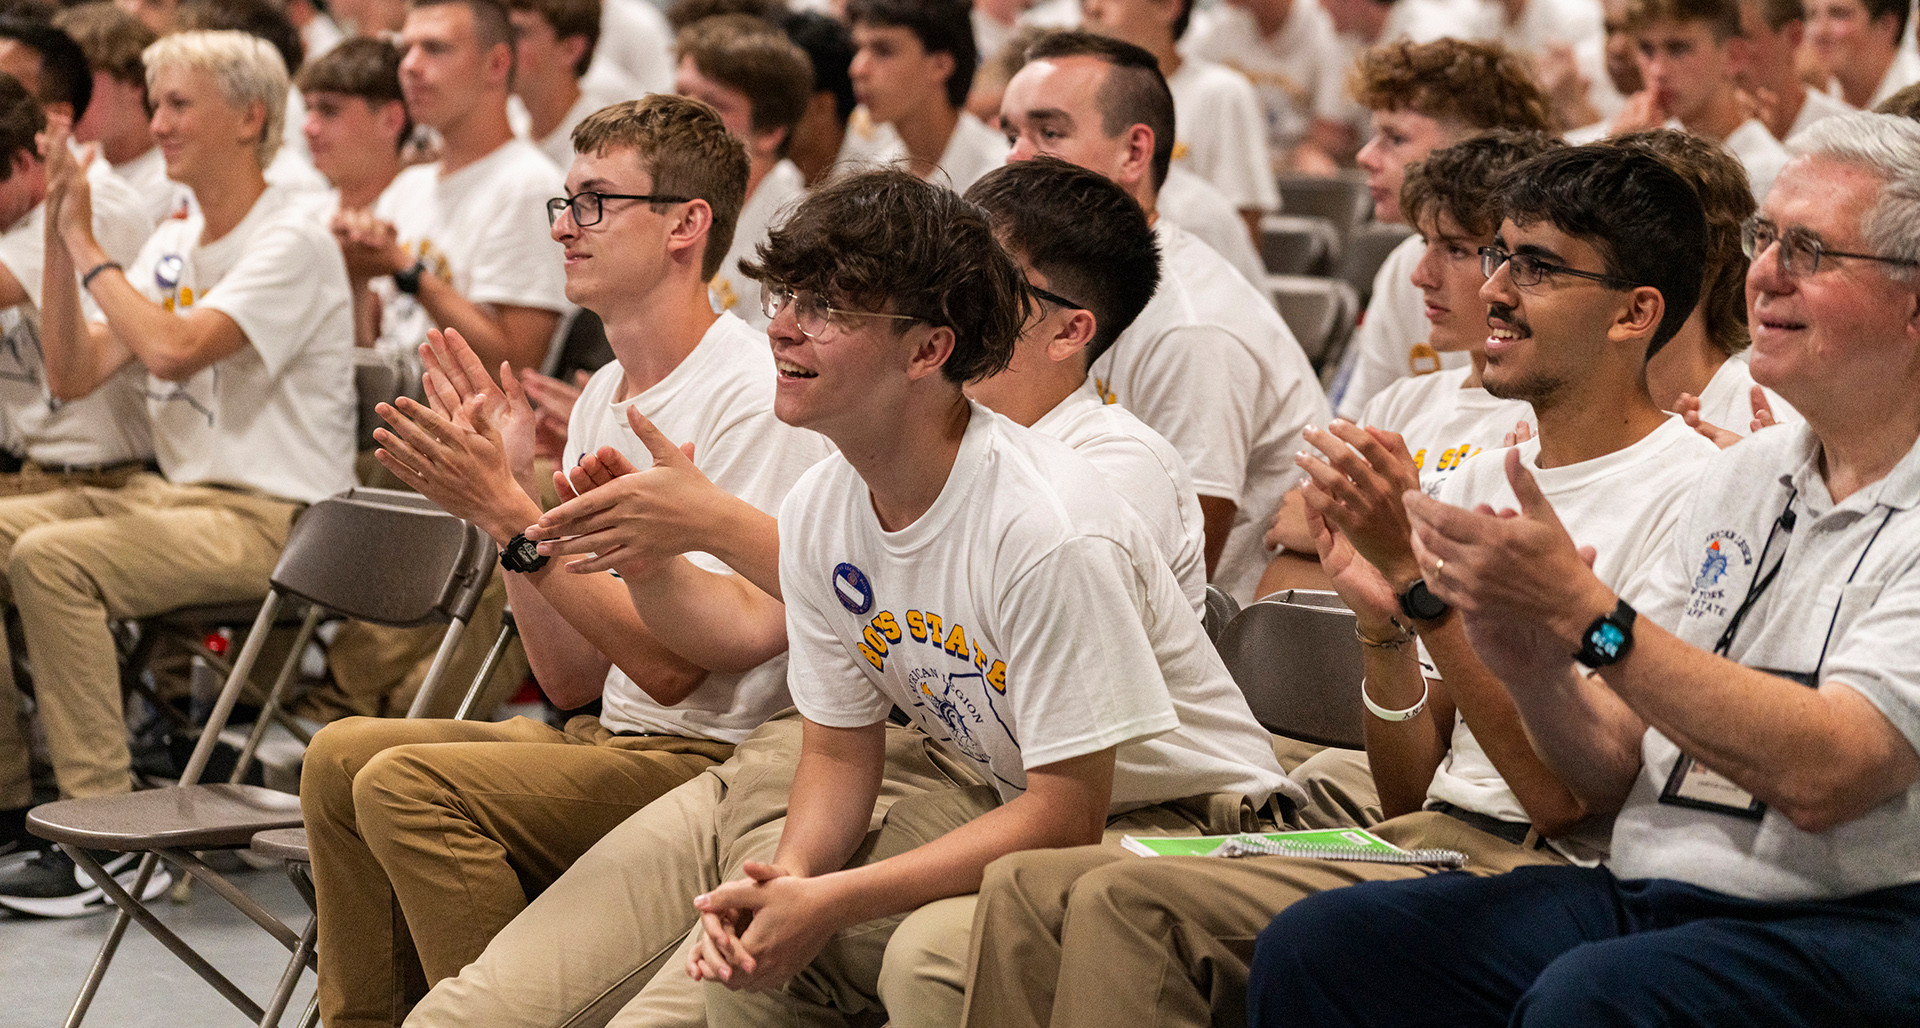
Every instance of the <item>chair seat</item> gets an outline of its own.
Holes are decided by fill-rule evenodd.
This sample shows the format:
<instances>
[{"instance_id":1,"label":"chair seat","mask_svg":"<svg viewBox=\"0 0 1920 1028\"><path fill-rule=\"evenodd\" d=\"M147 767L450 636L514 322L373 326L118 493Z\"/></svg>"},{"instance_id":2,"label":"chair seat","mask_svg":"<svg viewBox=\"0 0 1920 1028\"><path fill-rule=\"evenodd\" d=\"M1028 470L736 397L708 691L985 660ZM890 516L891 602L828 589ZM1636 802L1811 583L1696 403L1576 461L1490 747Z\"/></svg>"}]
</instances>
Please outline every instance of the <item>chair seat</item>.
<instances>
[{"instance_id":1,"label":"chair seat","mask_svg":"<svg viewBox=\"0 0 1920 1028\"><path fill-rule=\"evenodd\" d=\"M271 859L310 862L307 833L304 827L274 829L260 832L252 837L250 849L256 855Z\"/></svg>"},{"instance_id":2,"label":"chair seat","mask_svg":"<svg viewBox=\"0 0 1920 1028\"><path fill-rule=\"evenodd\" d=\"M264 830L300 826L302 821L298 796L262 787L224 783L155 789L120 795L58 801L33 808L27 819L32 833L59 843L114 851L233 848L247 846L254 834Z\"/></svg>"}]
</instances>

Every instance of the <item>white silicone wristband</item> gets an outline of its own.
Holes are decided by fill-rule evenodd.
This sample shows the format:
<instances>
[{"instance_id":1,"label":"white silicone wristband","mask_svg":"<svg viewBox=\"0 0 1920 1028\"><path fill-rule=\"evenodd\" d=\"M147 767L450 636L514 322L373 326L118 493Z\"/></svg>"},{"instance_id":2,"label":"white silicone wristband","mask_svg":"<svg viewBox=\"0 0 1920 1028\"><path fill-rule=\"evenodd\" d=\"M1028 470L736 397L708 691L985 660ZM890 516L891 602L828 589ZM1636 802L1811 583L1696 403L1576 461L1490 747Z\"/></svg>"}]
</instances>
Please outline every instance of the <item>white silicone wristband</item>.
<instances>
[{"instance_id":1,"label":"white silicone wristband","mask_svg":"<svg viewBox=\"0 0 1920 1028\"><path fill-rule=\"evenodd\" d=\"M1382 720L1390 722L1402 722L1416 717L1424 710L1429 698L1427 687L1423 677L1423 692L1419 700L1412 706L1402 710L1394 710L1383 707L1374 701L1368 694L1363 680L1361 691L1362 701L1369 713Z\"/></svg>"}]
</instances>

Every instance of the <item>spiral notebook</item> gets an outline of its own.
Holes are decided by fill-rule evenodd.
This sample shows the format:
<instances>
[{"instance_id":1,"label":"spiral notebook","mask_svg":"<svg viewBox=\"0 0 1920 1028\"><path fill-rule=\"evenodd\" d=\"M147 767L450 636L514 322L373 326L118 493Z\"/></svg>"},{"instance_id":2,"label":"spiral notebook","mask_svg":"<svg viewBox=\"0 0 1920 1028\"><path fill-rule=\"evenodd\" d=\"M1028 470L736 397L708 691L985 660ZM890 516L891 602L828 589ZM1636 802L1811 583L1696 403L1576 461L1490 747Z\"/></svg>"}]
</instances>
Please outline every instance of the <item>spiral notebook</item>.
<instances>
[{"instance_id":1,"label":"spiral notebook","mask_svg":"<svg viewBox=\"0 0 1920 1028\"><path fill-rule=\"evenodd\" d=\"M1448 849L1404 849L1362 829L1327 829L1317 830L1209 836L1165 837L1123 836L1122 844L1129 851L1145 856L1214 856L1218 857L1281 856L1459 867L1468 859L1464 853Z\"/></svg>"}]
</instances>

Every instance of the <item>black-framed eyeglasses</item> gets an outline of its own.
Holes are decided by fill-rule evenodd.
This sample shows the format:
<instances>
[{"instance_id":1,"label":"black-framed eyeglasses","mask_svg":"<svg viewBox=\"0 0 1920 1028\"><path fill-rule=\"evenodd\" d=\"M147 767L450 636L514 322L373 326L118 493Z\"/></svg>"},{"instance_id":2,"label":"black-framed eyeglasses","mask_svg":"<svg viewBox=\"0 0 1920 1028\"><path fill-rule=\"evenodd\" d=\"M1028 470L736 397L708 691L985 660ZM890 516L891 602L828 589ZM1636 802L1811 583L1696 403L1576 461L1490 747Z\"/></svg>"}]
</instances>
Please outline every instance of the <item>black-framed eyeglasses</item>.
<instances>
[{"instance_id":1,"label":"black-framed eyeglasses","mask_svg":"<svg viewBox=\"0 0 1920 1028\"><path fill-rule=\"evenodd\" d=\"M562 212L571 209L571 214L576 226L584 228L599 223L604 216L604 202L608 200L628 200L660 204L685 203L694 198L664 194L618 194L584 191L568 197L555 197L548 200L546 206L550 227L555 223Z\"/></svg>"},{"instance_id":2,"label":"black-framed eyeglasses","mask_svg":"<svg viewBox=\"0 0 1920 1028\"><path fill-rule=\"evenodd\" d=\"M783 286L761 282L761 310L771 322L789 308L793 311L796 324L803 336L812 339L816 338L838 319L841 327L848 318L877 318L910 322L927 320L918 316L855 310L835 307L827 303L812 291L797 291Z\"/></svg>"},{"instance_id":3,"label":"black-framed eyeglasses","mask_svg":"<svg viewBox=\"0 0 1920 1028\"><path fill-rule=\"evenodd\" d=\"M1487 246L1478 249L1484 276L1491 279L1502 264L1508 265L1510 281L1517 287L1529 287L1538 285L1553 275L1565 275L1598 282L1614 289L1631 289L1640 284L1611 275L1586 271L1547 261L1527 254L1513 253L1497 247Z\"/></svg>"},{"instance_id":4,"label":"black-framed eyeglasses","mask_svg":"<svg viewBox=\"0 0 1920 1028\"><path fill-rule=\"evenodd\" d=\"M1751 261L1777 243L1779 247L1777 258L1779 267L1784 273L1795 276L1809 276L1818 273L1823 257L1839 257L1909 267L1920 266L1918 260L1842 251L1829 248L1813 233L1803 228L1791 228L1783 231L1769 220L1754 214L1741 225L1741 243L1743 252Z\"/></svg>"},{"instance_id":5,"label":"black-framed eyeglasses","mask_svg":"<svg viewBox=\"0 0 1920 1028\"><path fill-rule=\"evenodd\" d=\"M1065 310L1085 310L1089 309L1083 304L1074 301L1032 283L1028 282L1028 290L1034 297Z\"/></svg>"}]
</instances>

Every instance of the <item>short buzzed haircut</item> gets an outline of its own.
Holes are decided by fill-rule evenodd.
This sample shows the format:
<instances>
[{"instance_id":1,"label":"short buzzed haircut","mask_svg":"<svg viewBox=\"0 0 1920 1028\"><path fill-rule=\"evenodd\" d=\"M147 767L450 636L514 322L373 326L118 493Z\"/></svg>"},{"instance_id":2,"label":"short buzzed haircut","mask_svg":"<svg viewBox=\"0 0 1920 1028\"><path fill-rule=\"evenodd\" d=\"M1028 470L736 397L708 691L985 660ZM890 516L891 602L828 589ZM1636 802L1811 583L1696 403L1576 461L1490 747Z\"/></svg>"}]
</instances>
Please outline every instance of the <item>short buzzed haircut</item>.
<instances>
[{"instance_id":1,"label":"short buzzed haircut","mask_svg":"<svg viewBox=\"0 0 1920 1028\"><path fill-rule=\"evenodd\" d=\"M1109 65L1108 76L1095 97L1102 114L1102 130L1114 138L1135 124L1144 124L1154 132L1155 143L1151 166L1152 184L1156 191L1163 185L1170 166L1175 141L1176 113L1172 95L1155 57L1140 46L1082 30L1051 33L1040 38L1027 49L1027 62L1081 56L1091 57Z\"/></svg>"},{"instance_id":2,"label":"short buzzed haircut","mask_svg":"<svg viewBox=\"0 0 1920 1028\"><path fill-rule=\"evenodd\" d=\"M1685 131L1658 129L1614 137L1606 142L1647 153L1668 166L1695 188L1705 214L1707 254L1703 272L1700 304L1708 339L1728 356L1741 352L1750 344L1745 287L1749 262L1741 246L1742 225L1758 209L1743 165L1726 147Z\"/></svg>"},{"instance_id":3,"label":"short buzzed haircut","mask_svg":"<svg viewBox=\"0 0 1920 1028\"><path fill-rule=\"evenodd\" d=\"M701 75L748 98L753 131L761 134L777 129L787 130L779 150L784 153L793 130L803 116L813 89L813 71L808 57L782 31L762 19L738 14L714 16L695 23L682 30L676 41L676 56L691 60Z\"/></svg>"},{"instance_id":4,"label":"short buzzed haircut","mask_svg":"<svg viewBox=\"0 0 1920 1028\"><path fill-rule=\"evenodd\" d=\"M727 131L717 111L702 101L673 94L651 94L640 99L613 104L590 115L573 129L572 142L576 153L602 155L615 148L633 149L638 161L652 179L651 192L705 200L713 212L702 260L702 278L712 279L730 248L740 211L745 201L749 162L743 143Z\"/></svg>"},{"instance_id":5,"label":"short buzzed haircut","mask_svg":"<svg viewBox=\"0 0 1920 1028\"><path fill-rule=\"evenodd\" d=\"M472 12L476 39L482 48L490 49L494 46L504 44L511 48L514 38L514 32L506 4L500 0L409 0L407 10L411 11L449 4L458 4L466 7Z\"/></svg>"},{"instance_id":6,"label":"short buzzed haircut","mask_svg":"<svg viewBox=\"0 0 1920 1028\"><path fill-rule=\"evenodd\" d=\"M965 193L968 200L984 208L1003 243L1049 280L1048 290L1083 306L1095 316L1096 330L1083 355L1089 365L1103 355L1146 306L1160 282L1160 262L1156 237L1141 206L1108 178L1051 156L1043 155L998 167L981 178Z\"/></svg>"},{"instance_id":7,"label":"short buzzed haircut","mask_svg":"<svg viewBox=\"0 0 1920 1028\"><path fill-rule=\"evenodd\" d=\"M686 27L711 17L732 14L741 14L760 18L772 23L786 12L786 6L782 0L673 0L664 11L667 22L676 35Z\"/></svg>"},{"instance_id":8,"label":"short buzzed haircut","mask_svg":"<svg viewBox=\"0 0 1920 1028\"><path fill-rule=\"evenodd\" d=\"M910 30L927 53L946 53L953 58L953 70L945 82L946 97L951 107L964 107L979 60L971 19L971 7L968 0L847 0L846 19L851 26L864 22L877 27L898 27Z\"/></svg>"},{"instance_id":9,"label":"short buzzed haircut","mask_svg":"<svg viewBox=\"0 0 1920 1028\"><path fill-rule=\"evenodd\" d=\"M145 77L141 53L158 38L154 31L133 15L109 0L99 1L61 10L53 19L54 26L66 32L80 47L93 71L102 72L123 83L144 87Z\"/></svg>"},{"instance_id":10,"label":"short buzzed haircut","mask_svg":"<svg viewBox=\"0 0 1920 1028\"><path fill-rule=\"evenodd\" d=\"M847 27L838 20L813 11L791 11L780 17L779 25L800 50L805 53L812 67L814 90L830 92L834 95L837 121L844 126L857 104L848 70L855 53Z\"/></svg>"},{"instance_id":11,"label":"short buzzed haircut","mask_svg":"<svg viewBox=\"0 0 1920 1028\"><path fill-rule=\"evenodd\" d=\"M1708 25L1716 41L1722 42L1740 35L1738 0L1630 0L1627 8L1625 24L1630 32L1641 31L1655 24L1700 22Z\"/></svg>"},{"instance_id":12,"label":"short buzzed haircut","mask_svg":"<svg viewBox=\"0 0 1920 1028\"><path fill-rule=\"evenodd\" d=\"M403 148L412 135L413 125L410 115L405 115L405 103L398 72L402 54L390 41L374 37L355 37L343 41L311 63L303 67L294 81L304 94L332 93L358 98L372 106L400 103L404 119L396 146Z\"/></svg>"},{"instance_id":13,"label":"short buzzed haircut","mask_svg":"<svg viewBox=\"0 0 1920 1028\"><path fill-rule=\"evenodd\" d=\"M950 191L895 168L843 176L809 195L740 268L747 277L802 292L810 292L832 303L903 315L953 331L955 344L940 372L955 388L1006 369L1030 310L1026 286L1014 262L996 240L985 212ZM908 330L910 322L890 321L896 334Z\"/></svg>"},{"instance_id":14,"label":"short buzzed haircut","mask_svg":"<svg viewBox=\"0 0 1920 1028\"><path fill-rule=\"evenodd\" d=\"M1756 8L1762 19L1771 31L1778 32L1791 22L1806 20L1806 11L1802 0L1742 0Z\"/></svg>"},{"instance_id":15,"label":"short buzzed haircut","mask_svg":"<svg viewBox=\"0 0 1920 1028\"><path fill-rule=\"evenodd\" d=\"M574 64L573 72L576 77L585 76L594 56L600 36L602 13L602 0L508 0L510 10L535 13L552 28L559 39L582 37L586 43L581 55Z\"/></svg>"},{"instance_id":16,"label":"short buzzed haircut","mask_svg":"<svg viewBox=\"0 0 1920 1028\"><path fill-rule=\"evenodd\" d=\"M48 23L30 20L14 15L0 16L0 39L10 40L32 51L39 57L40 65L37 97L43 104L64 103L70 105L75 123L83 118L92 97L92 70L85 54L71 36Z\"/></svg>"},{"instance_id":17,"label":"short buzzed haircut","mask_svg":"<svg viewBox=\"0 0 1920 1028\"><path fill-rule=\"evenodd\" d=\"M1417 227L1445 216L1471 237L1492 237L1502 221L1498 187L1508 172L1527 160L1566 145L1545 133L1497 130L1430 153L1425 159L1407 166L1399 201L1408 223Z\"/></svg>"},{"instance_id":18,"label":"short buzzed haircut","mask_svg":"<svg viewBox=\"0 0 1920 1028\"><path fill-rule=\"evenodd\" d=\"M16 157L23 152L37 160L39 156L38 135L47 127L44 111L37 99L13 76L0 72L0 183L12 177Z\"/></svg>"},{"instance_id":19,"label":"short buzzed haircut","mask_svg":"<svg viewBox=\"0 0 1920 1028\"><path fill-rule=\"evenodd\" d=\"M1601 256L1607 274L1625 282L1657 289L1665 303L1662 318L1649 342L1645 357L1649 359L1676 334L1699 300L1707 251L1705 216L1695 188L1663 162L1643 152L1609 143L1557 149L1524 162L1505 177L1501 189L1502 218L1522 227L1543 223L1593 246Z\"/></svg>"},{"instance_id":20,"label":"short buzzed haircut","mask_svg":"<svg viewBox=\"0 0 1920 1028\"><path fill-rule=\"evenodd\" d=\"M1361 105L1373 111L1408 111L1475 131L1503 128L1518 131L1554 132L1550 103L1521 58L1498 44L1442 39L1427 43L1398 42L1375 47L1360 55L1349 74L1349 90Z\"/></svg>"}]
</instances>

